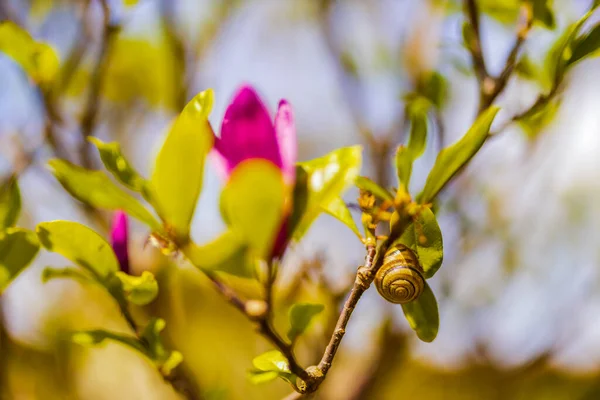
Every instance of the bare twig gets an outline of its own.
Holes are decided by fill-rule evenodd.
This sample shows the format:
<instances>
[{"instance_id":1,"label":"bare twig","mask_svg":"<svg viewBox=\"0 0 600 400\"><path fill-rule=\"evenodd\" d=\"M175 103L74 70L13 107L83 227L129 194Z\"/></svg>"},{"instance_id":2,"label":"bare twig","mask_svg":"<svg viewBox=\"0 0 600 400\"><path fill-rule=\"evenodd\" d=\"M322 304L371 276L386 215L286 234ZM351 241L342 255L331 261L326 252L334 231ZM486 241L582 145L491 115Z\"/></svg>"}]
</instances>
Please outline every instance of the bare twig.
<instances>
[{"instance_id":1,"label":"bare twig","mask_svg":"<svg viewBox=\"0 0 600 400\"><path fill-rule=\"evenodd\" d=\"M472 30L472 35L468 35L469 43L466 43L468 49L471 55L474 70L480 86L480 96L482 100L486 92L490 90L492 82L487 69L481 43L480 33L480 24L479 11L476 0L465 0L464 2L465 12L468 19L468 22Z\"/></svg>"},{"instance_id":2,"label":"bare twig","mask_svg":"<svg viewBox=\"0 0 600 400\"><path fill-rule=\"evenodd\" d=\"M249 306L249 302L239 297L235 291L225 284L212 272L199 268L212 283L216 290L232 305L252 321L257 323L259 332L273 344L288 360L290 371L296 375L304 381L309 380L309 375L298 363L293 352L292 346L284 341L275 330L270 321L269 316L268 308L263 312L254 313Z\"/></svg>"},{"instance_id":3,"label":"bare twig","mask_svg":"<svg viewBox=\"0 0 600 400\"><path fill-rule=\"evenodd\" d=\"M360 267L356 275L356 279L350 294L345 303L333 333L319 364L319 368L325 376L328 372L344 334L351 315L363 293L365 292L373 281L376 270L376 266L374 263L376 252L375 244L369 244L367 247L367 254L364 266Z\"/></svg>"},{"instance_id":4,"label":"bare twig","mask_svg":"<svg viewBox=\"0 0 600 400\"><path fill-rule=\"evenodd\" d=\"M92 168L91 146L86 139L93 133L96 123L100 101L100 93L109 61L108 57L120 26L112 25L110 20L111 16L108 0L101 0L103 15L103 28L100 49L92 75L86 104L81 123L81 134L80 153L82 165L87 168Z\"/></svg>"},{"instance_id":5,"label":"bare twig","mask_svg":"<svg viewBox=\"0 0 600 400\"><path fill-rule=\"evenodd\" d=\"M508 83L516 64L518 54L524 43L533 25L533 12L531 3L525 2L521 7L521 17L519 25L517 29L517 33L515 42L507 58L504 68L498 77L494 79L493 89L489 95L485 96L480 106L481 110L485 109L491 105L497 97L505 88Z\"/></svg>"},{"instance_id":6,"label":"bare twig","mask_svg":"<svg viewBox=\"0 0 600 400\"><path fill-rule=\"evenodd\" d=\"M174 60L178 63L174 77L174 86L176 89L175 102L175 106L178 110L183 109L190 96L189 90L193 82L194 74L197 70L198 63L203 59L214 40L218 35L226 21L236 8L235 7L239 0L223 0L215 4L215 15L214 20L210 21L206 24L206 28L202 32L198 44L194 47L187 45L179 33L177 28L179 24L176 19L176 6L177 2L173 0L160 0L161 14L161 21L165 31L166 37L174 54Z\"/></svg>"}]
</instances>

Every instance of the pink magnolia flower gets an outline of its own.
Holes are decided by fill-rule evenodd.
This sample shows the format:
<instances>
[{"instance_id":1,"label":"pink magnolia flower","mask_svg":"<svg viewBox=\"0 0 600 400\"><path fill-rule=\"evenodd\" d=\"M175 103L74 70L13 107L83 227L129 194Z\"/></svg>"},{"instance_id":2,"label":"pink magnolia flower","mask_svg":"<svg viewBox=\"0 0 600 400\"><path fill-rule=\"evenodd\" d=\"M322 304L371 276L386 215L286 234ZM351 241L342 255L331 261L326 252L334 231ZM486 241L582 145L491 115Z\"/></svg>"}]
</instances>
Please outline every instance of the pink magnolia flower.
<instances>
[{"instance_id":1,"label":"pink magnolia flower","mask_svg":"<svg viewBox=\"0 0 600 400\"><path fill-rule=\"evenodd\" d=\"M295 182L295 174L297 151L296 133L291 105L285 100L280 101L274 120L272 120L267 109L254 89L248 85L244 85L238 90L226 111L221 127L221 138L215 138L215 144L211 155L218 172L222 179L226 181L235 167L242 162L249 159L264 159L270 161L281 170L284 181L291 189ZM284 217L272 251L272 258L281 258L289 241L288 222L289 214Z\"/></svg>"},{"instance_id":2,"label":"pink magnolia flower","mask_svg":"<svg viewBox=\"0 0 600 400\"><path fill-rule=\"evenodd\" d=\"M119 262L121 270L122 271L128 274L130 273L128 249L128 221L126 213L119 210L114 214L112 222L111 233L111 244L115 254Z\"/></svg>"}]
</instances>

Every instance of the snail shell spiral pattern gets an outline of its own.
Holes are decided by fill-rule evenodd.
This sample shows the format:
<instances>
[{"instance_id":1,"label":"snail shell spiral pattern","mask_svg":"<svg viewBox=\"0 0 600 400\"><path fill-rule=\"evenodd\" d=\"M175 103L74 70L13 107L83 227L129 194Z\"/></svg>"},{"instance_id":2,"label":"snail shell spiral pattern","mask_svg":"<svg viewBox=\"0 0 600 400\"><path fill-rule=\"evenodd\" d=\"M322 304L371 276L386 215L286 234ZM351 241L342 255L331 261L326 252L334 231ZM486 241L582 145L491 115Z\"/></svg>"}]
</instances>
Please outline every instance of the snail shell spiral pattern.
<instances>
[{"instance_id":1,"label":"snail shell spiral pattern","mask_svg":"<svg viewBox=\"0 0 600 400\"><path fill-rule=\"evenodd\" d=\"M377 273L375 279L375 284L377 289L381 296L391 303L400 304L408 303L418 298L424 290L425 284L425 280L422 274L422 269L413 251L404 245L400 244L396 244L389 249L385 255L383 264Z\"/></svg>"}]
</instances>

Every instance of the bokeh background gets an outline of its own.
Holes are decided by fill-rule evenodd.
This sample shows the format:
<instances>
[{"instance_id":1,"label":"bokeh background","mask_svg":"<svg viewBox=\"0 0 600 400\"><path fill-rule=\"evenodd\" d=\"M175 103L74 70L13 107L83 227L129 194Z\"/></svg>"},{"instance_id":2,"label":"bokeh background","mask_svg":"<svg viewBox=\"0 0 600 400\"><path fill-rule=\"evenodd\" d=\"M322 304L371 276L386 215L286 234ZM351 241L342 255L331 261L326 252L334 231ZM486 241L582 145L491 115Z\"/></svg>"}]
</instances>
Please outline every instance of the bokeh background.
<instances>
[{"instance_id":1,"label":"bokeh background","mask_svg":"<svg viewBox=\"0 0 600 400\"><path fill-rule=\"evenodd\" d=\"M213 87L217 100L210 119L216 130L236 88L243 83L253 83L273 113L280 98L289 99L296 113L300 160L315 158L337 147L359 143L365 145L363 173L387 185L396 185L391 160L395 146L405 140L404 99L424 72L439 71L447 83L447 98L432 120L427 152L416 164L412 186L419 189L442 144L452 143L468 129L476 113L478 88L461 38L462 8L452 1L380 0L214 0L108 0L111 26L119 27L108 47L103 40L104 11L99 0L2 0L0 18L16 21L36 38L52 44L62 62L77 65L59 95L49 103L13 60L0 54L0 176L18 172L25 208L18 225L32 228L40 221L67 219L83 222L106 234L110 214L91 213L67 195L45 167L47 159L56 155L99 168L99 160L81 140L82 131L120 143L131 162L148 177L155 155L174 116L195 93ZM363 297L351 321L339 355L317 399L600 399L600 150L600 60L591 58L571 69L560 92L560 106L549 120L526 126L511 124L489 141L460 178L444 193L439 218L445 241L445 263L431 283L439 302L441 321L438 338L431 344L419 342L403 317L401 308L384 302L373 289ZM115 304L99 289L68 280L40 281L43 267L66 265L60 256L43 252L0 298L0 399L177 399L176 395L146 359L116 343L88 349L68 342L64 335L68 330L98 328L127 331ZM291 391L283 380L255 387L245 379L253 357L271 348L248 322L214 292L205 278L190 266L168 259L145 243L147 232L132 221L134 233L130 247L134 271L152 270L159 278L160 296L151 305L134 310L140 320L156 314L168 321L165 335L169 343L184 354L186 366L204 399L279 399ZM300 341L297 353L303 366L319 360L357 267L362 263L365 251L354 235L333 218L321 216L304 240L287 253L277 291L278 327L284 331L287 306L299 299L324 303L328 307ZM514 41L518 1L484 1L491 13L482 18L483 47L490 70L498 74ZM557 27L552 30L534 27L523 51L538 61L568 25L583 15L592 1L553 0ZM217 208L221 185L210 166L193 224L193 238L200 243L215 237L224 227ZM533 102L540 89L534 78L515 76L497 103L503 107L494 126L498 128ZM97 102L88 106L96 77L96 62L103 53L105 60ZM253 287L234 281L239 289L252 295ZM94 119L88 128L82 122L92 108ZM358 193L351 189L345 198L352 202Z\"/></svg>"}]
</instances>

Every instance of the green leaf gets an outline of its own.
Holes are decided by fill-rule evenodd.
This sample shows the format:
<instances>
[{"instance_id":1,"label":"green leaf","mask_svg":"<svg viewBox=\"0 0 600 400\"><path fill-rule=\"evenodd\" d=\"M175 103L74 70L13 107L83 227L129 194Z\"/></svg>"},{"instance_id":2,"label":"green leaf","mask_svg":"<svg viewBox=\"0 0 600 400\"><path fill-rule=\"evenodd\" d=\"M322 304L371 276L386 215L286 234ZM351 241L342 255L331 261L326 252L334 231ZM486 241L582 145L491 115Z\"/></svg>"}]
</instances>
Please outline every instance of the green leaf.
<instances>
[{"instance_id":1,"label":"green leaf","mask_svg":"<svg viewBox=\"0 0 600 400\"><path fill-rule=\"evenodd\" d=\"M572 48L572 54L568 62L569 67L586 57L594 56L598 56L600 47L600 24L596 24L587 34L581 36L574 40Z\"/></svg>"},{"instance_id":2,"label":"green leaf","mask_svg":"<svg viewBox=\"0 0 600 400\"><path fill-rule=\"evenodd\" d=\"M0 293L7 287L9 283L19 275L23 270L35 257L39 249L39 243L34 233L25 229L15 228L9 228L5 231L0 233Z\"/></svg>"},{"instance_id":3,"label":"green leaf","mask_svg":"<svg viewBox=\"0 0 600 400\"><path fill-rule=\"evenodd\" d=\"M140 276L132 276L119 271L116 274L117 278L121 281L122 289L126 299L132 303L140 306L147 305L155 299L158 293L158 284L153 274L149 271L143 271Z\"/></svg>"},{"instance_id":4,"label":"green leaf","mask_svg":"<svg viewBox=\"0 0 600 400\"><path fill-rule=\"evenodd\" d=\"M266 372L262 371L253 370L248 372L248 378L251 383L256 385L270 382L277 379L280 373L273 371Z\"/></svg>"},{"instance_id":5,"label":"green leaf","mask_svg":"<svg viewBox=\"0 0 600 400\"><path fill-rule=\"evenodd\" d=\"M56 52L52 47L45 43L35 41L29 34L29 33L14 23L9 21L0 22L0 50L6 54L22 67L29 76L35 81L43 84L52 80L56 75L59 69L59 60Z\"/></svg>"},{"instance_id":6,"label":"green leaf","mask_svg":"<svg viewBox=\"0 0 600 400\"><path fill-rule=\"evenodd\" d=\"M162 228L160 224L152 215L138 200L115 185L104 172L88 170L75 165L65 160L53 159L48 162L54 175L64 188L75 198L94 207L112 210L122 210L131 216L146 224L154 230L161 230Z\"/></svg>"},{"instance_id":7,"label":"green leaf","mask_svg":"<svg viewBox=\"0 0 600 400\"><path fill-rule=\"evenodd\" d=\"M253 365L256 370L250 372L249 377L253 383L260 383L267 382L279 377L291 383L293 383L295 379L289 368L289 364L287 360L279 350L272 350L261 355L253 359Z\"/></svg>"},{"instance_id":8,"label":"green leaf","mask_svg":"<svg viewBox=\"0 0 600 400\"><path fill-rule=\"evenodd\" d=\"M305 200L300 201L300 207L294 206L294 212L291 220L290 229L295 240L299 240L307 231L310 226L321 212L324 207L328 207L336 198L341 196L345 189L354 182L360 170L362 146L351 146L335 150L322 157L297 164L304 170L298 174L294 197L295 202L297 193L305 193ZM299 189L298 185L306 185Z\"/></svg>"},{"instance_id":9,"label":"green leaf","mask_svg":"<svg viewBox=\"0 0 600 400\"><path fill-rule=\"evenodd\" d=\"M413 302L402 304L404 314L410 326L417 334L420 339L425 342L431 342L436 338L439 328L439 316L437 302L433 292L426 282L423 293Z\"/></svg>"},{"instance_id":10,"label":"green leaf","mask_svg":"<svg viewBox=\"0 0 600 400\"><path fill-rule=\"evenodd\" d=\"M323 208L325 212L326 212L343 223L352 230L353 233L362 241L362 235L359 230L350 211L341 197L336 197L330 204Z\"/></svg>"},{"instance_id":11,"label":"green leaf","mask_svg":"<svg viewBox=\"0 0 600 400\"><path fill-rule=\"evenodd\" d=\"M276 166L267 160L259 159L251 159L241 163L233 170L221 196L222 208L232 231L247 244L256 256L262 259L267 259L272 251L276 236L282 224L284 215L284 204L286 191L281 172Z\"/></svg>"},{"instance_id":12,"label":"green leaf","mask_svg":"<svg viewBox=\"0 0 600 400\"><path fill-rule=\"evenodd\" d=\"M99 281L103 282L113 273L119 270L119 263L109 243L100 235L93 230L77 222L57 220L58 221L43 222L37 225L36 231L40 242L47 250L60 254L71 261L81 266L93 274Z\"/></svg>"},{"instance_id":13,"label":"green leaf","mask_svg":"<svg viewBox=\"0 0 600 400\"><path fill-rule=\"evenodd\" d=\"M298 336L302 335L309 325L312 319L324 310L324 305L320 304L304 303L296 303L290 308L289 313L290 328L287 334L288 338L293 342Z\"/></svg>"},{"instance_id":14,"label":"green leaf","mask_svg":"<svg viewBox=\"0 0 600 400\"><path fill-rule=\"evenodd\" d=\"M556 98L544 104L543 107L538 107L525 114L517 121L529 139L535 140L549 125L554 119L559 109L560 102Z\"/></svg>"},{"instance_id":15,"label":"green leaf","mask_svg":"<svg viewBox=\"0 0 600 400\"><path fill-rule=\"evenodd\" d=\"M0 186L0 231L15 225L18 219L21 208L21 198L16 176L11 176L7 181Z\"/></svg>"},{"instance_id":16,"label":"green leaf","mask_svg":"<svg viewBox=\"0 0 600 400\"><path fill-rule=\"evenodd\" d=\"M539 66L535 64L531 58L524 54L518 61L515 66L514 70L516 74L522 78L536 81L541 79L540 74L542 73Z\"/></svg>"},{"instance_id":17,"label":"green leaf","mask_svg":"<svg viewBox=\"0 0 600 400\"><path fill-rule=\"evenodd\" d=\"M276 350L272 350L254 358L252 362L255 368L261 371L274 371L279 372L290 373L289 365L287 359L280 351Z\"/></svg>"},{"instance_id":18,"label":"green leaf","mask_svg":"<svg viewBox=\"0 0 600 400\"><path fill-rule=\"evenodd\" d=\"M151 202L149 187L149 182L140 175L131 165L122 153L119 142L104 143L99 139L92 136L87 139L97 147L101 159L106 168L117 180L130 189L143 195L146 200Z\"/></svg>"},{"instance_id":19,"label":"green leaf","mask_svg":"<svg viewBox=\"0 0 600 400\"><path fill-rule=\"evenodd\" d=\"M477 0L480 12L484 13L501 23L506 24L512 24L517 20L519 12L521 0Z\"/></svg>"},{"instance_id":20,"label":"green leaf","mask_svg":"<svg viewBox=\"0 0 600 400\"><path fill-rule=\"evenodd\" d=\"M448 96L448 83L445 77L435 70L422 78L418 82L417 92L426 99L438 109L441 109L446 103Z\"/></svg>"},{"instance_id":21,"label":"green leaf","mask_svg":"<svg viewBox=\"0 0 600 400\"><path fill-rule=\"evenodd\" d=\"M228 230L209 243L202 245L197 245L192 241L182 248L183 252L193 265L203 270L209 270L223 272L240 277L249 278L253 277L253 273L251 261L248 256L247 246L239 235L230 230Z\"/></svg>"},{"instance_id":22,"label":"green leaf","mask_svg":"<svg viewBox=\"0 0 600 400\"><path fill-rule=\"evenodd\" d=\"M50 279L73 279L79 281L83 283L94 283L95 281L82 270L73 268L60 268L46 267L42 273L41 279L43 283L47 283Z\"/></svg>"},{"instance_id":23,"label":"green leaf","mask_svg":"<svg viewBox=\"0 0 600 400\"><path fill-rule=\"evenodd\" d=\"M427 116L426 109L417 105L407 109L411 123L411 127L408 145L406 147L400 146L396 154L396 165L399 182L408 191L412 169L413 162L421 156L425 151L427 135Z\"/></svg>"},{"instance_id":24,"label":"green leaf","mask_svg":"<svg viewBox=\"0 0 600 400\"><path fill-rule=\"evenodd\" d=\"M138 351L144 355L148 356L147 352L137 338L133 336L98 329L96 330L92 330L76 332L71 335L71 341L82 346L97 346L103 344L106 340L110 340L118 342L126 346Z\"/></svg>"},{"instance_id":25,"label":"green leaf","mask_svg":"<svg viewBox=\"0 0 600 400\"><path fill-rule=\"evenodd\" d=\"M372 180L366 177L362 176L357 176L354 181L355 186L362 190L367 191L371 193L375 196L383 200L394 201L394 196L390 192L382 187Z\"/></svg>"},{"instance_id":26,"label":"green leaf","mask_svg":"<svg viewBox=\"0 0 600 400\"><path fill-rule=\"evenodd\" d=\"M580 29L592 14L593 10L589 10L582 18L568 26L551 48L546 57L544 65L545 65L546 74L552 86L556 86L561 82L568 67L577 60L573 60L574 42Z\"/></svg>"},{"instance_id":27,"label":"green leaf","mask_svg":"<svg viewBox=\"0 0 600 400\"><path fill-rule=\"evenodd\" d=\"M548 5L549 0L527 0L532 3L533 9L533 15L534 23L539 22L543 26L549 29L553 29L556 27L556 23L554 14L549 4Z\"/></svg>"},{"instance_id":28,"label":"green leaf","mask_svg":"<svg viewBox=\"0 0 600 400\"><path fill-rule=\"evenodd\" d=\"M157 157L151 181L154 190L153 197L156 201L157 211L168 227L168 231L173 233L180 245L186 243L189 239L189 233L190 225L201 190L203 180L205 159L213 144L214 136L208 118L213 102L213 91L209 89L198 94L187 104L171 128Z\"/></svg>"},{"instance_id":29,"label":"green leaf","mask_svg":"<svg viewBox=\"0 0 600 400\"><path fill-rule=\"evenodd\" d=\"M181 353L177 351L168 351L165 347L160 334L165 329L166 324L164 320L160 318L152 318L145 327L141 335L142 338L148 346L148 355L156 364L160 368L164 375L169 375L173 369L177 367L183 360L183 357Z\"/></svg>"},{"instance_id":30,"label":"green leaf","mask_svg":"<svg viewBox=\"0 0 600 400\"><path fill-rule=\"evenodd\" d=\"M434 214L429 207L423 207L413 218L413 222L406 228L399 241L414 250L424 271L423 276L428 279L432 277L441 266L443 259L443 245L442 234Z\"/></svg>"},{"instance_id":31,"label":"green leaf","mask_svg":"<svg viewBox=\"0 0 600 400\"><path fill-rule=\"evenodd\" d=\"M419 203L424 204L431 202L439 192L452 178L461 168L465 166L481 147L487 138L493 120L499 109L497 106L491 106L478 117L475 122L466 134L456 143L442 150L438 155L436 161L427 178L424 189L418 197Z\"/></svg>"},{"instance_id":32,"label":"green leaf","mask_svg":"<svg viewBox=\"0 0 600 400\"><path fill-rule=\"evenodd\" d=\"M163 376L167 376L171 375L172 371L180 365L183 361L183 354L178 351L171 351L166 359L161 363L160 368L161 372Z\"/></svg>"}]
</instances>

